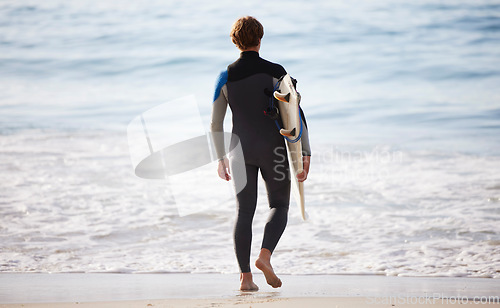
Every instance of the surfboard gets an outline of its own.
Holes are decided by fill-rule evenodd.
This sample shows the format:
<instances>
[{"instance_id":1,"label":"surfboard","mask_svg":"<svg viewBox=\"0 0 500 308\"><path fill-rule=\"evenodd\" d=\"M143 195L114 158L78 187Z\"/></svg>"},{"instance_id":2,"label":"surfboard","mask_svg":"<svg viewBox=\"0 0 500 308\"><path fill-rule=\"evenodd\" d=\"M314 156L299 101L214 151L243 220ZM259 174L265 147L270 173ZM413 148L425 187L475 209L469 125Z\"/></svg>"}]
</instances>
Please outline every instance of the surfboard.
<instances>
[{"instance_id":1,"label":"surfboard","mask_svg":"<svg viewBox=\"0 0 500 308\"><path fill-rule=\"evenodd\" d=\"M303 220L306 220L308 216L305 210L304 183L298 181L297 174L303 173L302 146L301 138L302 130L302 123L300 115L299 107L301 96L296 90L290 75L286 74L281 79L273 94L278 101L278 107L283 126L279 133L285 137L289 164L292 188L292 193L300 211Z\"/></svg>"}]
</instances>

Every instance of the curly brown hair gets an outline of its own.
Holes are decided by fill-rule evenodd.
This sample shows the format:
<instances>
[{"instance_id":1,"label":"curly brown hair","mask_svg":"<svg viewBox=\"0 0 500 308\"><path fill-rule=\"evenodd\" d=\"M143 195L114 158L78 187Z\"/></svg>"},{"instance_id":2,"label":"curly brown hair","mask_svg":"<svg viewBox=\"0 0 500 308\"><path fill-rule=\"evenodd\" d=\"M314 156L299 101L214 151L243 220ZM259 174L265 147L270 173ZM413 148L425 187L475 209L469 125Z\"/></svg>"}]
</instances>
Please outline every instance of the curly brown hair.
<instances>
[{"instance_id":1,"label":"curly brown hair","mask_svg":"<svg viewBox=\"0 0 500 308\"><path fill-rule=\"evenodd\" d=\"M262 24L255 18L251 16L246 16L238 19L232 26L230 34L232 41L240 50L244 50L249 48L254 47L259 45L260 41L264 34L264 30Z\"/></svg>"}]
</instances>

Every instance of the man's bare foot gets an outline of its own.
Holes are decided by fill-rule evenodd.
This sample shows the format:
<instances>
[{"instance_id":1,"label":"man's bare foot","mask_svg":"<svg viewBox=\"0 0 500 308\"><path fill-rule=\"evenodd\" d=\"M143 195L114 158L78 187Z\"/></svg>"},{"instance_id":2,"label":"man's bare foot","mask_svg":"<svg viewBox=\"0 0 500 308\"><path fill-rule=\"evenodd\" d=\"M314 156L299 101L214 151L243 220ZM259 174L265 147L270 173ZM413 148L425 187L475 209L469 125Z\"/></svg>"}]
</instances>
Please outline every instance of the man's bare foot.
<instances>
[{"instance_id":1,"label":"man's bare foot","mask_svg":"<svg viewBox=\"0 0 500 308\"><path fill-rule=\"evenodd\" d=\"M240 289L242 291L258 291L259 289L257 285L253 282L253 277L251 272L247 272L249 273L240 273L240 284L241 282Z\"/></svg>"},{"instance_id":2,"label":"man's bare foot","mask_svg":"<svg viewBox=\"0 0 500 308\"><path fill-rule=\"evenodd\" d=\"M256 267L262 271L266 279L267 283L273 287L273 288L277 288L282 286L282 282L281 281L276 275L272 267L270 262L271 254L270 250L263 248L260 253L258 258L255 263Z\"/></svg>"}]
</instances>

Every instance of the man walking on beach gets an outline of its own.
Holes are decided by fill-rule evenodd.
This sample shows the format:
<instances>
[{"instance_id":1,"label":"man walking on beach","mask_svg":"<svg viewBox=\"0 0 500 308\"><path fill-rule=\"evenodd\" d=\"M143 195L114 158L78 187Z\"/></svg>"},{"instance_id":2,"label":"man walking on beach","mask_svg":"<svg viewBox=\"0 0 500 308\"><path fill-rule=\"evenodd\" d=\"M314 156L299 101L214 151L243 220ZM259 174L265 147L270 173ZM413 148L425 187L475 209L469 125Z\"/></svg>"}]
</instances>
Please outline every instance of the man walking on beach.
<instances>
[{"instance_id":1,"label":"man walking on beach","mask_svg":"<svg viewBox=\"0 0 500 308\"><path fill-rule=\"evenodd\" d=\"M257 185L259 169L265 182L270 209L270 215L265 227L261 250L255 265L264 273L267 283L275 288L281 287L282 282L276 275L270 262L271 256L287 224L290 193L290 182L287 158L283 159L284 139L280 134L273 120L266 116L264 112L269 105L269 100L275 85L280 77L287 73L282 66L260 58L259 52L264 31L260 22L253 17L247 16L239 19L233 24L230 35L233 42L241 52L240 58L230 65L219 77L214 96L211 127L215 146L219 160L218 173L221 178L228 181L231 179L230 170L234 172L234 182L246 180L246 185L237 195L237 217L234 232L234 242L236 255L240 269L240 291L256 291L259 287L254 283L250 267L250 253L252 237L252 224L257 202ZM232 138L230 148L240 140L244 158L232 156L230 163L226 155L224 146L223 125L227 104L231 108L233 119L233 134L239 138ZM309 168L311 154L306 126L303 122L302 142L304 155L303 160L304 172L298 175L299 181L306 180ZM238 176L236 168L231 168L237 163L243 164L247 175ZM283 169L289 176L283 176Z\"/></svg>"}]
</instances>

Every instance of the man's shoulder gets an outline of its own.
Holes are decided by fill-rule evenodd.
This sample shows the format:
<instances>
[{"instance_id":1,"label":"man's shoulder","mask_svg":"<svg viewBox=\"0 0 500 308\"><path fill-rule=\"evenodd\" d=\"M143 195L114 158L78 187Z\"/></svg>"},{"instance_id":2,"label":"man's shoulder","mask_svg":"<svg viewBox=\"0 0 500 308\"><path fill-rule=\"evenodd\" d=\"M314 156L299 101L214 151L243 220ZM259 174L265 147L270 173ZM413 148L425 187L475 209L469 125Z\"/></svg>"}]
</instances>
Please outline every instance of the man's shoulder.
<instances>
[{"instance_id":1,"label":"man's shoulder","mask_svg":"<svg viewBox=\"0 0 500 308\"><path fill-rule=\"evenodd\" d=\"M287 73L282 65L270 61L259 57L260 58L249 61L243 61L239 59L232 63L228 67L228 80L231 81L239 80L252 75L260 73L264 73L276 78L279 78Z\"/></svg>"},{"instance_id":2,"label":"man's shoulder","mask_svg":"<svg viewBox=\"0 0 500 308\"><path fill-rule=\"evenodd\" d=\"M227 82L228 78L228 71L227 69L221 72L220 73L216 81L216 85L215 90L214 97L213 101L217 100L218 96L219 97L221 90Z\"/></svg>"},{"instance_id":3,"label":"man's shoulder","mask_svg":"<svg viewBox=\"0 0 500 308\"><path fill-rule=\"evenodd\" d=\"M273 77L279 78L280 77L285 74L286 74L286 71L282 65L262 58L261 59L272 73Z\"/></svg>"}]
</instances>

